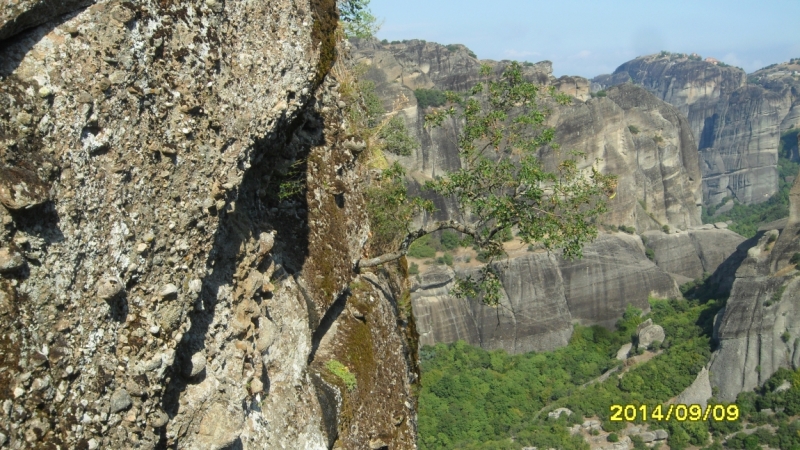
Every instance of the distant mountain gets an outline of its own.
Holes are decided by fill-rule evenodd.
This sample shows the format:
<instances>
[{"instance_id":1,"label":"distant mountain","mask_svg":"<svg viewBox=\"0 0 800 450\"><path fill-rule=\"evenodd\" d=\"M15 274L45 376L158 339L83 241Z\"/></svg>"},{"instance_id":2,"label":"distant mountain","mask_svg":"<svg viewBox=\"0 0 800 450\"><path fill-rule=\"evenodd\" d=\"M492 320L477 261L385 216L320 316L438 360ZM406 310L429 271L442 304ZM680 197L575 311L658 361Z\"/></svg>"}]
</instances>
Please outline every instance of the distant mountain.
<instances>
[{"instance_id":1,"label":"distant mountain","mask_svg":"<svg viewBox=\"0 0 800 450\"><path fill-rule=\"evenodd\" d=\"M706 205L718 205L728 196L746 204L759 203L768 200L778 189L777 161L781 134L800 127L800 58L787 63L775 64L748 75L742 69L726 65L710 58L703 60L695 55L663 53L643 56L622 64L613 74L596 76L592 81L592 90L596 92L621 83L633 83L642 86L661 99L675 106L686 115L699 147L701 164L703 200Z\"/></svg>"}]
</instances>

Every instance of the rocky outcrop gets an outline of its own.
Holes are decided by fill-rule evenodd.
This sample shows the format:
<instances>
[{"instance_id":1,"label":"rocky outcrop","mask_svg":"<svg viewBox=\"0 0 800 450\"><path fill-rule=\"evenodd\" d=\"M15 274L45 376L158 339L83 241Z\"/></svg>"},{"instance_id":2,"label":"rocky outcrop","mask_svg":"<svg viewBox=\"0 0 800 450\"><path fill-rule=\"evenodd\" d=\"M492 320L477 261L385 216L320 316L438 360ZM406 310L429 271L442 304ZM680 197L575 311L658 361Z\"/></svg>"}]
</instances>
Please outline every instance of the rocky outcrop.
<instances>
[{"instance_id":1,"label":"rocky outcrop","mask_svg":"<svg viewBox=\"0 0 800 450\"><path fill-rule=\"evenodd\" d=\"M719 389L719 398L731 402L738 393L755 388L763 383L780 367L800 368L800 347L798 347L800 331L800 272L788 261L800 250L800 242L797 237L800 232L800 183L799 179L794 182L790 195L790 216L782 231L774 230L761 234L756 245L748 250L747 257L738 269L729 300L715 330L715 338L719 340L719 349L714 353L710 367L710 382Z\"/></svg>"},{"instance_id":2,"label":"rocky outcrop","mask_svg":"<svg viewBox=\"0 0 800 450\"><path fill-rule=\"evenodd\" d=\"M661 99L677 107L687 118L696 138L700 152L703 177L703 198L706 205L718 205L725 197L733 197L743 203L761 203L777 191L778 179L776 170L780 133L799 126L800 79L794 74L800 67L797 63L782 64L758 71L748 77L741 69L679 55L663 53L636 58L622 65L613 74L596 77L593 81L593 89L603 89L612 85L629 82L643 86Z\"/></svg>"},{"instance_id":3,"label":"rocky outcrop","mask_svg":"<svg viewBox=\"0 0 800 450\"><path fill-rule=\"evenodd\" d=\"M606 223L636 227L639 231L661 229L665 224L674 228L683 229L700 224L700 176L695 143L686 121L675 109L638 87L630 85L622 85L607 90L607 97L581 102L576 99L571 106L554 109L552 120L561 147L586 153L586 162L593 164L601 171L618 175L617 196L609 202L609 211L602 220Z\"/></svg>"},{"instance_id":4,"label":"rocky outcrop","mask_svg":"<svg viewBox=\"0 0 800 450\"><path fill-rule=\"evenodd\" d=\"M526 78L574 97L571 107L552 106L551 124L556 128L557 140L562 148L585 152L584 166L596 165L600 170L620 176L618 194L609 206L610 211L603 220L609 224L632 226L640 230L659 229L665 224L681 229L700 224L700 173L695 141L687 122L677 110L640 88L623 86L609 90L606 98L589 99L589 81L579 77L552 77L552 64L546 61L522 66ZM410 156L397 158L417 180L422 181L461 167L454 138L460 125L452 120L439 129L423 128L425 112L418 107L413 90L417 88L464 91L478 81L480 63L489 64L497 75L508 65L507 61L477 61L464 46L446 46L417 40L394 44L382 44L374 40L356 40L354 58L369 66L368 76L375 82L384 106L390 113L399 114L420 145ZM456 214L454 206L440 201L442 208L438 220ZM546 151L541 155L544 160L553 160L555 155Z\"/></svg>"},{"instance_id":5,"label":"rocky outcrop","mask_svg":"<svg viewBox=\"0 0 800 450\"><path fill-rule=\"evenodd\" d=\"M421 345L461 340L488 349L501 348L511 353L548 350L566 345L571 335L573 324L613 326L629 304L644 310L649 310L648 296L674 297L679 295L675 282L644 256L641 240L633 236L620 234L602 236L585 248L583 260L566 261L552 254L535 252L497 264L504 290L499 308L486 307L479 299L458 299L450 295L455 275L451 269L439 267L421 274L418 281L412 288L412 303Z\"/></svg>"},{"instance_id":6,"label":"rocky outcrop","mask_svg":"<svg viewBox=\"0 0 800 450\"><path fill-rule=\"evenodd\" d=\"M647 248L653 250L653 260L659 267L672 275L680 284L701 278L706 275L714 275L714 282L728 293L735 277L735 271L746 255L745 251L738 250L745 241L743 237L728 229L723 223L718 226L706 225L691 228L683 232L665 233L658 231L649 231L641 234Z\"/></svg>"},{"instance_id":7,"label":"rocky outcrop","mask_svg":"<svg viewBox=\"0 0 800 450\"><path fill-rule=\"evenodd\" d=\"M0 279L0 429L10 448L200 448L366 448L379 441L393 448L414 448L413 360L396 303L405 285L391 272L357 278L352 269L368 235L360 180L367 176L343 142L345 121L335 80L325 76L334 60L335 2L325 0L236 3L213 1L101 1L79 10L85 2L1 1L3 42L0 52L0 253L5 259ZM326 367L334 359L356 377L352 387ZM336 197L324 188L334 184L345 187Z\"/></svg>"},{"instance_id":8,"label":"rocky outcrop","mask_svg":"<svg viewBox=\"0 0 800 450\"><path fill-rule=\"evenodd\" d=\"M708 401L712 396L712 387L709 378L709 371L704 367L698 374L694 382L676 397L674 404L692 405L696 404L705 409Z\"/></svg>"},{"instance_id":9,"label":"rocky outcrop","mask_svg":"<svg viewBox=\"0 0 800 450\"><path fill-rule=\"evenodd\" d=\"M644 348L649 348L654 342L663 343L666 336L663 327L652 322L652 318L638 325L636 333L637 333L638 343L639 347Z\"/></svg>"}]
</instances>

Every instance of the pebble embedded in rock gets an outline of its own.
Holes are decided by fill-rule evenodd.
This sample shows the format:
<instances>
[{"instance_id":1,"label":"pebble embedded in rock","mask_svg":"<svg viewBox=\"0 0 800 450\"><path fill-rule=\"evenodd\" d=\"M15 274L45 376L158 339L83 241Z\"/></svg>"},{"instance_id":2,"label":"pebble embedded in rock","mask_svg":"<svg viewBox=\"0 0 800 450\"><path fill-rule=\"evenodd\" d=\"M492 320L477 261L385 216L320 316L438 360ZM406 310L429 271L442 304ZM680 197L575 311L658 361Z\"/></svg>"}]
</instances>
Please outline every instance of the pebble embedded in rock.
<instances>
[{"instance_id":1,"label":"pebble embedded in rock","mask_svg":"<svg viewBox=\"0 0 800 450\"><path fill-rule=\"evenodd\" d=\"M189 372L189 376L192 377L196 376L204 370L206 366L206 357L205 353L201 351L194 354L191 359L191 366Z\"/></svg>"},{"instance_id":2,"label":"pebble embedded in rock","mask_svg":"<svg viewBox=\"0 0 800 450\"><path fill-rule=\"evenodd\" d=\"M171 298L177 296L178 290L177 286L170 283L165 285L159 290L158 295L162 298Z\"/></svg>"},{"instance_id":3,"label":"pebble embedded in rock","mask_svg":"<svg viewBox=\"0 0 800 450\"><path fill-rule=\"evenodd\" d=\"M258 254L262 257L271 251L274 246L274 233L270 233L262 232L259 236L259 245Z\"/></svg>"},{"instance_id":4,"label":"pebble embedded in rock","mask_svg":"<svg viewBox=\"0 0 800 450\"><path fill-rule=\"evenodd\" d=\"M164 426L168 423L169 419L166 413L160 410L156 410L155 412L151 413L148 419L149 424L154 428L159 428Z\"/></svg>"},{"instance_id":5,"label":"pebble embedded in rock","mask_svg":"<svg viewBox=\"0 0 800 450\"><path fill-rule=\"evenodd\" d=\"M160 331L160 327L158 325L154 325L149 328L149 332L154 335L158 335Z\"/></svg>"},{"instance_id":6,"label":"pebble embedded in rock","mask_svg":"<svg viewBox=\"0 0 800 450\"><path fill-rule=\"evenodd\" d=\"M128 392L124 389L119 389L112 394L110 401L110 412L113 414L128 409L132 404L132 399Z\"/></svg>"},{"instance_id":7,"label":"pebble embedded in rock","mask_svg":"<svg viewBox=\"0 0 800 450\"><path fill-rule=\"evenodd\" d=\"M19 253L9 248L0 248L0 273L12 272L20 269L24 267L26 263L22 255Z\"/></svg>"},{"instance_id":8,"label":"pebble embedded in rock","mask_svg":"<svg viewBox=\"0 0 800 450\"><path fill-rule=\"evenodd\" d=\"M124 289L124 285L118 277L105 277L99 284L97 290L97 295L100 299L105 300L110 300L120 294Z\"/></svg>"},{"instance_id":9,"label":"pebble embedded in rock","mask_svg":"<svg viewBox=\"0 0 800 450\"><path fill-rule=\"evenodd\" d=\"M254 395L263 392L264 388L263 383L259 378L255 378L251 380L250 385L250 391L252 395Z\"/></svg>"}]
</instances>

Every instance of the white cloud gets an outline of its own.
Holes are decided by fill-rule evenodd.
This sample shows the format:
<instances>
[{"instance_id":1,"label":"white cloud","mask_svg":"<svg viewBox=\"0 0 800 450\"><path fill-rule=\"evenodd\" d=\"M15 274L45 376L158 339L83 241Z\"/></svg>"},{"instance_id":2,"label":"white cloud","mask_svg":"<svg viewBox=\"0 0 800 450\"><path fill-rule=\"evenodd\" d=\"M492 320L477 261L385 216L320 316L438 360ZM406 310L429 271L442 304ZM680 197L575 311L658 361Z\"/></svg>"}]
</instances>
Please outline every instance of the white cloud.
<instances>
[{"instance_id":1,"label":"white cloud","mask_svg":"<svg viewBox=\"0 0 800 450\"><path fill-rule=\"evenodd\" d=\"M587 50L582 50L573 57L580 58L586 58L590 56L591 54L591 52Z\"/></svg>"}]
</instances>

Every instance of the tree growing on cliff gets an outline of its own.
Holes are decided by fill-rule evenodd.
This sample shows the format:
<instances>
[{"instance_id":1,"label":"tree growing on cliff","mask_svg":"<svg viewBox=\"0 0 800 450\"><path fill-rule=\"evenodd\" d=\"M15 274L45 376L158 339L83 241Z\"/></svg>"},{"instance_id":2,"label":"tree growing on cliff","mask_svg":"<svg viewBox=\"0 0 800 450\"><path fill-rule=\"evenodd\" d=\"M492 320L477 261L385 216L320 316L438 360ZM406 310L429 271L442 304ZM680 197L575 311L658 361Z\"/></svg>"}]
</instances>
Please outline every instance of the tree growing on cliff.
<instances>
[{"instance_id":1,"label":"tree growing on cliff","mask_svg":"<svg viewBox=\"0 0 800 450\"><path fill-rule=\"evenodd\" d=\"M379 29L381 25L369 9L370 0L338 0L338 6L340 14L340 19L343 23L346 37L350 37L367 38L375 35Z\"/></svg>"},{"instance_id":2,"label":"tree growing on cliff","mask_svg":"<svg viewBox=\"0 0 800 450\"><path fill-rule=\"evenodd\" d=\"M404 257L415 240L439 230L451 229L470 236L489 260L478 276L458 280L454 294L471 298L480 296L487 305L498 305L500 298L500 280L491 261L503 255L502 232L512 227L525 243L540 242L548 249L563 249L566 258L580 257L582 246L597 236L595 218L607 210L605 198L612 195L616 186L615 177L602 174L593 167L588 171L580 170L577 161L585 155L571 152L550 171L536 155L545 145L558 152L554 139L554 129L545 125L548 110L542 105L540 87L524 79L520 65L514 61L497 80L488 79L492 69L488 66L481 67L482 80L465 96L449 92L447 96L450 106L439 109L425 116L426 126L438 127L451 118L461 121L464 127L457 139L462 168L425 184L426 189L456 200L462 213L461 220L437 221L416 229L410 227L412 215L433 210L432 202L409 197L402 182L403 171L397 164L385 173L381 182L390 187L391 195L381 200L387 209L395 208L400 214L385 214L387 220L399 222L405 232L394 250L377 257L359 261L358 268L372 267ZM570 102L569 97L550 90L545 93L562 105Z\"/></svg>"}]
</instances>

